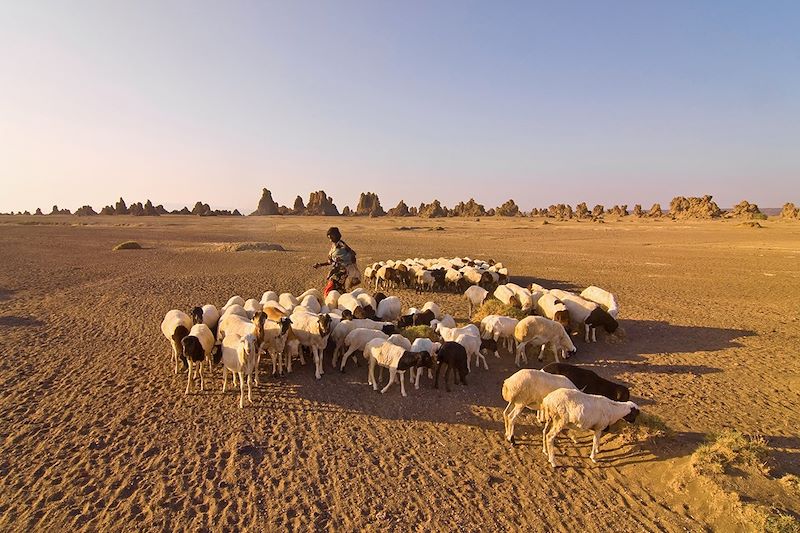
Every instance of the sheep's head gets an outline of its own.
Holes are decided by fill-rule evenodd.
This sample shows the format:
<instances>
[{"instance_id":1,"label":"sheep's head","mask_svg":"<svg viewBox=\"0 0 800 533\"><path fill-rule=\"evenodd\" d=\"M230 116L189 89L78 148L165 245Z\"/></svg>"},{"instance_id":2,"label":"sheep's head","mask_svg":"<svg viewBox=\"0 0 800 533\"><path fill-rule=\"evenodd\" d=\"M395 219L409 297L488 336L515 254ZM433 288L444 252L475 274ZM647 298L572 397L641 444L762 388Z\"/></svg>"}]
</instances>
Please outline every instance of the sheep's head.
<instances>
[{"instance_id":1,"label":"sheep's head","mask_svg":"<svg viewBox=\"0 0 800 533\"><path fill-rule=\"evenodd\" d=\"M217 364L221 361L222 355L222 348L221 344L215 344L212 350L211 357L211 359L213 364Z\"/></svg>"},{"instance_id":2,"label":"sheep's head","mask_svg":"<svg viewBox=\"0 0 800 533\"><path fill-rule=\"evenodd\" d=\"M319 331L319 336L323 337L327 336L331 330L331 325L332 321L330 316L327 314L323 314L318 317Z\"/></svg>"},{"instance_id":3,"label":"sheep's head","mask_svg":"<svg viewBox=\"0 0 800 533\"><path fill-rule=\"evenodd\" d=\"M569 329L570 319L569 312L565 309L563 310L559 310L554 313L554 320L562 325L565 329Z\"/></svg>"},{"instance_id":4,"label":"sheep's head","mask_svg":"<svg viewBox=\"0 0 800 533\"><path fill-rule=\"evenodd\" d=\"M351 320L354 318L353 314L350 310L346 309L342 311L341 318L343 320Z\"/></svg>"},{"instance_id":5,"label":"sheep's head","mask_svg":"<svg viewBox=\"0 0 800 533\"><path fill-rule=\"evenodd\" d=\"M417 365L426 368L433 368L434 360L430 353L426 351L422 351L417 353L419 364Z\"/></svg>"},{"instance_id":6,"label":"sheep's head","mask_svg":"<svg viewBox=\"0 0 800 533\"><path fill-rule=\"evenodd\" d=\"M204 358L204 351L198 338L192 335L189 335L181 339L182 351L180 355L181 361L186 366L187 360L196 361L202 361Z\"/></svg>"},{"instance_id":7,"label":"sheep's head","mask_svg":"<svg viewBox=\"0 0 800 533\"><path fill-rule=\"evenodd\" d=\"M636 419L640 412L638 406L632 402L626 402L630 404L630 410L628 414L623 417L623 419L630 423L634 423Z\"/></svg>"},{"instance_id":8,"label":"sheep's head","mask_svg":"<svg viewBox=\"0 0 800 533\"><path fill-rule=\"evenodd\" d=\"M627 402L630 397L630 393L628 388L622 385L615 385L614 392L615 400L621 402Z\"/></svg>"},{"instance_id":9,"label":"sheep's head","mask_svg":"<svg viewBox=\"0 0 800 533\"><path fill-rule=\"evenodd\" d=\"M189 314L192 318L193 324L199 324L203 322L203 309L197 306L192 308Z\"/></svg>"},{"instance_id":10,"label":"sheep's head","mask_svg":"<svg viewBox=\"0 0 800 533\"><path fill-rule=\"evenodd\" d=\"M285 317L280 319L279 323L281 327L281 335L283 335L287 333L290 328L292 324L292 322L290 318L289 317Z\"/></svg>"},{"instance_id":11,"label":"sheep's head","mask_svg":"<svg viewBox=\"0 0 800 533\"><path fill-rule=\"evenodd\" d=\"M368 317L364 308L359 306L353 310L352 316L356 319L363 319L368 318Z\"/></svg>"},{"instance_id":12,"label":"sheep's head","mask_svg":"<svg viewBox=\"0 0 800 533\"><path fill-rule=\"evenodd\" d=\"M384 293L380 292L379 292L373 296L376 302L376 304L378 304L383 300L387 298L387 297Z\"/></svg>"},{"instance_id":13,"label":"sheep's head","mask_svg":"<svg viewBox=\"0 0 800 533\"><path fill-rule=\"evenodd\" d=\"M397 327L392 324L385 324L381 329L382 332L387 335L392 335L396 333L398 333L398 331Z\"/></svg>"},{"instance_id":14,"label":"sheep's head","mask_svg":"<svg viewBox=\"0 0 800 533\"><path fill-rule=\"evenodd\" d=\"M363 313L364 311L365 318L373 319L377 316L376 315L375 311L371 305L367 305L363 307Z\"/></svg>"}]
</instances>

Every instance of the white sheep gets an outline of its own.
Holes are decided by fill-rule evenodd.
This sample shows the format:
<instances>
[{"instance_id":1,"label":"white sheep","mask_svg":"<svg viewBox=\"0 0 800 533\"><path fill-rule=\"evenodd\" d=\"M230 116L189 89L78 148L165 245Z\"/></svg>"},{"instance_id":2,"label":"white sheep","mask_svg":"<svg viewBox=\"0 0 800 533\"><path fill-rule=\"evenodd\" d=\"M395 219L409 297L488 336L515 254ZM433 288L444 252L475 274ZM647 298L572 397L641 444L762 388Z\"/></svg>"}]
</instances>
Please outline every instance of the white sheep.
<instances>
[{"instance_id":1,"label":"white sheep","mask_svg":"<svg viewBox=\"0 0 800 533\"><path fill-rule=\"evenodd\" d=\"M325 297L325 305L330 309L334 309L338 308L338 301L341 295L339 291L335 290L331 290Z\"/></svg>"},{"instance_id":2,"label":"white sheep","mask_svg":"<svg viewBox=\"0 0 800 533\"><path fill-rule=\"evenodd\" d=\"M411 350L412 342L402 335L398 333L388 336L386 341L401 347L406 350Z\"/></svg>"},{"instance_id":3,"label":"white sheep","mask_svg":"<svg viewBox=\"0 0 800 533\"><path fill-rule=\"evenodd\" d=\"M432 291L435 283L435 279L430 271L426 270L418 270L416 273L416 286L417 290L428 290Z\"/></svg>"},{"instance_id":4,"label":"white sheep","mask_svg":"<svg viewBox=\"0 0 800 533\"><path fill-rule=\"evenodd\" d=\"M566 328L568 328L570 323L570 314L565 304L553 294L549 293L543 293L536 303L536 310L540 315L560 323Z\"/></svg>"},{"instance_id":5,"label":"white sheep","mask_svg":"<svg viewBox=\"0 0 800 533\"><path fill-rule=\"evenodd\" d=\"M284 371L284 356L288 335L291 329L292 320L288 317L283 317L277 322L270 320L265 320L263 324L262 340L261 347L270 356L272 364L272 376L283 375ZM258 366L256 368L256 384L258 384ZM287 364L287 371L291 372L291 365Z\"/></svg>"},{"instance_id":6,"label":"white sheep","mask_svg":"<svg viewBox=\"0 0 800 533\"><path fill-rule=\"evenodd\" d=\"M354 313L357 308L361 307L361 303L359 302L357 297L352 295L351 293L344 293L338 298L337 307L342 310L347 310Z\"/></svg>"},{"instance_id":7,"label":"white sheep","mask_svg":"<svg viewBox=\"0 0 800 533\"><path fill-rule=\"evenodd\" d=\"M607 333L616 333L618 329L618 322L606 311L601 306L596 303L588 301L574 294L558 290L553 290L549 292L558 297L565 305L569 312L570 325L574 331L579 331L582 327L585 332L585 342L590 342L590 335L593 342L596 342L596 327L603 327Z\"/></svg>"},{"instance_id":8,"label":"white sheep","mask_svg":"<svg viewBox=\"0 0 800 533\"><path fill-rule=\"evenodd\" d=\"M457 326L454 318L450 314L446 314L441 317L441 320L434 319L431 323L431 327L435 330L437 324L441 323L444 326L450 328L456 328Z\"/></svg>"},{"instance_id":9,"label":"white sheep","mask_svg":"<svg viewBox=\"0 0 800 533\"><path fill-rule=\"evenodd\" d=\"M243 409L245 376L248 390L248 401L252 404L251 383L252 374L257 364L257 353L256 338L254 334L248 334L243 337L232 335L228 336L222 341L221 350L221 359L223 366L223 394L226 390L227 380L227 375L226 371L230 371L233 375L238 375L239 380L240 396L239 407Z\"/></svg>"},{"instance_id":10,"label":"white sheep","mask_svg":"<svg viewBox=\"0 0 800 533\"><path fill-rule=\"evenodd\" d=\"M256 312L262 311L263 304L259 301L252 298L245 301L245 303L243 307L249 319L252 319Z\"/></svg>"},{"instance_id":11,"label":"white sheep","mask_svg":"<svg viewBox=\"0 0 800 533\"><path fill-rule=\"evenodd\" d=\"M466 326L459 328L449 328L440 323L438 323L435 328L436 333L440 335L444 341L455 341L456 337L462 334L468 334L480 338L480 332L477 326L473 324L469 324Z\"/></svg>"},{"instance_id":12,"label":"white sheep","mask_svg":"<svg viewBox=\"0 0 800 533\"><path fill-rule=\"evenodd\" d=\"M377 304L376 300L372 296L365 292L356 295L356 298L359 303L361 307L366 308L368 307L372 309L373 313L377 308Z\"/></svg>"},{"instance_id":13,"label":"white sheep","mask_svg":"<svg viewBox=\"0 0 800 533\"><path fill-rule=\"evenodd\" d=\"M475 355L475 364L476 368L480 368L480 360L483 360L484 367L488 371L488 365L485 357L481 352L481 338L471 333L462 333L457 336L453 340L464 347L467 353L467 368L469 371L471 367L470 362L472 356Z\"/></svg>"},{"instance_id":14,"label":"white sheep","mask_svg":"<svg viewBox=\"0 0 800 533\"><path fill-rule=\"evenodd\" d=\"M439 305L432 301L428 301L422 306L421 311L423 312L427 310L431 310L434 314L435 319L440 320L442 317L442 313L441 309Z\"/></svg>"},{"instance_id":15,"label":"white sheep","mask_svg":"<svg viewBox=\"0 0 800 533\"><path fill-rule=\"evenodd\" d=\"M299 306L306 308L309 312L317 314L321 312L321 306L319 301L313 294L309 294L301 299Z\"/></svg>"},{"instance_id":16,"label":"white sheep","mask_svg":"<svg viewBox=\"0 0 800 533\"><path fill-rule=\"evenodd\" d=\"M187 383L185 394L189 394L193 380L195 371L194 367L195 363L199 363L199 372L201 384L200 391L204 390L204 382L202 362L205 360L211 361L212 352L215 345L215 338L209 327L201 323L193 325L188 335L181 340L182 350L182 357L187 361L188 369Z\"/></svg>"},{"instance_id":17,"label":"white sheep","mask_svg":"<svg viewBox=\"0 0 800 533\"><path fill-rule=\"evenodd\" d=\"M301 294L298 298L301 302L305 298L310 295L314 297L320 304L324 302L324 297L322 293L319 289L315 288L310 288Z\"/></svg>"},{"instance_id":18,"label":"white sheep","mask_svg":"<svg viewBox=\"0 0 800 533\"><path fill-rule=\"evenodd\" d=\"M615 295L603 289L596 286L590 286L581 292L580 296L587 300L598 304L605 310L615 319L617 319L619 311L619 306Z\"/></svg>"},{"instance_id":19,"label":"white sheep","mask_svg":"<svg viewBox=\"0 0 800 533\"><path fill-rule=\"evenodd\" d=\"M339 354L343 352L344 341L347 335L353 330L357 328L364 328L380 330L385 326L391 324L387 322L381 322L368 319L355 319L351 320L344 320L334 327L331 336L331 340L334 344L333 361L335 367Z\"/></svg>"},{"instance_id":20,"label":"white sheep","mask_svg":"<svg viewBox=\"0 0 800 533\"><path fill-rule=\"evenodd\" d=\"M600 439L602 432L621 419L633 423L639 413L639 408L633 401L618 402L599 395L592 395L570 388L560 388L549 393L542 400L538 418L540 422L544 422L543 435L543 453L548 456L550 465L554 468L555 437L565 428L593 431L594 435L590 458L595 464L597 454L600 450Z\"/></svg>"},{"instance_id":21,"label":"white sheep","mask_svg":"<svg viewBox=\"0 0 800 533\"><path fill-rule=\"evenodd\" d=\"M272 301L277 303L279 299L278 294L274 291L265 291L262 296L261 301L262 306L268 302Z\"/></svg>"},{"instance_id":22,"label":"white sheep","mask_svg":"<svg viewBox=\"0 0 800 533\"><path fill-rule=\"evenodd\" d=\"M187 314L182 311L175 309L167 312L161 324L161 331L170 343L173 351L172 359L175 365L175 374L178 374L178 364L179 354L182 354L182 348L181 341L189 332L192 327L192 320Z\"/></svg>"},{"instance_id":23,"label":"white sheep","mask_svg":"<svg viewBox=\"0 0 800 533\"><path fill-rule=\"evenodd\" d=\"M506 285L498 285L493 294L495 298L504 304L518 308L523 307L518 296L515 291L510 288Z\"/></svg>"},{"instance_id":24,"label":"white sheep","mask_svg":"<svg viewBox=\"0 0 800 533\"><path fill-rule=\"evenodd\" d=\"M519 320L511 317L496 315L488 315L480 322L481 337L485 339L491 338L499 345L501 340L505 341L507 350L510 353L514 351L514 332ZM495 356L499 358L499 353L495 350Z\"/></svg>"},{"instance_id":25,"label":"white sheep","mask_svg":"<svg viewBox=\"0 0 800 533\"><path fill-rule=\"evenodd\" d=\"M246 301L240 296L236 295L231 297L223 307L221 308L220 313L225 315L226 309L233 305L238 305L243 307Z\"/></svg>"},{"instance_id":26,"label":"white sheep","mask_svg":"<svg viewBox=\"0 0 800 533\"><path fill-rule=\"evenodd\" d=\"M431 355L424 352L418 353L409 351L400 346L381 339L375 339L366 344L365 353L369 360L368 384L372 385L374 390L378 391L378 386L374 371L376 365L389 369L389 380L386 386L380 392L385 393L398 377L401 385L401 393L403 397L407 396L404 385L404 379L405 371L413 367L430 367L432 363Z\"/></svg>"},{"instance_id":27,"label":"white sheep","mask_svg":"<svg viewBox=\"0 0 800 533\"><path fill-rule=\"evenodd\" d=\"M484 302L489 294L487 290L477 285L472 285L464 291L464 296L467 300L469 305L468 312L468 316L472 317L474 308L480 307Z\"/></svg>"},{"instance_id":28,"label":"white sheep","mask_svg":"<svg viewBox=\"0 0 800 533\"><path fill-rule=\"evenodd\" d=\"M315 375L316 379L321 379L322 374L324 374L322 355L331 331L331 317L325 314L319 315L301 312L291 316L292 324L292 330L302 346L310 348L315 365Z\"/></svg>"},{"instance_id":29,"label":"white sheep","mask_svg":"<svg viewBox=\"0 0 800 533\"><path fill-rule=\"evenodd\" d=\"M549 373L539 370L523 369L518 371L503 382L502 389L502 398L509 403L503 412L505 435L505 439L514 445L514 422L517 417L527 407L534 410L539 410L543 399L554 390L562 388L571 389L576 389L575 385L565 376Z\"/></svg>"},{"instance_id":30,"label":"white sheep","mask_svg":"<svg viewBox=\"0 0 800 533\"><path fill-rule=\"evenodd\" d=\"M380 320L392 322L398 320L402 311L402 304L399 298L395 296L389 296L380 301L377 305L376 315Z\"/></svg>"},{"instance_id":31,"label":"white sheep","mask_svg":"<svg viewBox=\"0 0 800 533\"><path fill-rule=\"evenodd\" d=\"M562 350L562 357L567 358L576 352L575 347L563 326L559 323L544 317L536 316L529 316L519 321L515 328L514 334L517 345L515 363L520 367L520 360L524 359L527 365L527 356L525 352L527 344L541 345L538 361L542 360L546 346L551 345L555 355L556 362L558 362L558 350Z\"/></svg>"},{"instance_id":32,"label":"white sheep","mask_svg":"<svg viewBox=\"0 0 800 533\"><path fill-rule=\"evenodd\" d=\"M242 305L236 304L231 304L231 305L224 307L221 316L220 320L224 319L226 316L233 315L239 316L246 319L250 318L247 312Z\"/></svg>"},{"instance_id":33,"label":"white sheep","mask_svg":"<svg viewBox=\"0 0 800 533\"><path fill-rule=\"evenodd\" d=\"M299 300L294 296L291 293L285 292L280 294L278 301L280 305L290 312L297 306L299 305Z\"/></svg>"},{"instance_id":34,"label":"white sheep","mask_svg":"<svg viewBox=\"0 0 800 533\"><path fill-rule=\"evenodd\" d=\"M346 363L350 355L359 350L363 352L367 343L374 339L378 338L384 340L388 339L388 335L379 330L364 328L356 328L349 332L345 338L344 345L348 348L343 355L340 367L340 371L344 371Z\"/></svg>"}]
</instances>

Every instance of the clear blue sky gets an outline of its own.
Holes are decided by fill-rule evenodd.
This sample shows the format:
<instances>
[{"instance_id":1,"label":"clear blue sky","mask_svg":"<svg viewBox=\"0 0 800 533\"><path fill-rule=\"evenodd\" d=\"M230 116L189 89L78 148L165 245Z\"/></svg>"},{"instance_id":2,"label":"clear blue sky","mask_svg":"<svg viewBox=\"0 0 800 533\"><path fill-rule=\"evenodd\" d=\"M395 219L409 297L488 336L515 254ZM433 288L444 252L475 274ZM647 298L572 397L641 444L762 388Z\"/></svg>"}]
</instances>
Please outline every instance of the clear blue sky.
<instances>
[{"instance_id":1,"label":"clear blue sky","mask_svg":"<svg viewBox=\"0 0 800 533\"><path fill-rule=\"evenodd\" d=\"M291 205L295 195L323 188L340 207L354 204L361 191L376 191L387 208L403 198L411 205L438 198L448 205L473 197L490 208L512 197L525 209L562 202L667 204L674 195L713 194L722 207L747 199L765 207L800 201L800 2L676 1L484 2L357 2L81 1L4 1L0 15L0 211L92 205L97 209L123 195L128 202L148 199L173 207L201 200L219 208L254 209L262 187L271 188L278 203Z\"/></svg>"}]
</instances>

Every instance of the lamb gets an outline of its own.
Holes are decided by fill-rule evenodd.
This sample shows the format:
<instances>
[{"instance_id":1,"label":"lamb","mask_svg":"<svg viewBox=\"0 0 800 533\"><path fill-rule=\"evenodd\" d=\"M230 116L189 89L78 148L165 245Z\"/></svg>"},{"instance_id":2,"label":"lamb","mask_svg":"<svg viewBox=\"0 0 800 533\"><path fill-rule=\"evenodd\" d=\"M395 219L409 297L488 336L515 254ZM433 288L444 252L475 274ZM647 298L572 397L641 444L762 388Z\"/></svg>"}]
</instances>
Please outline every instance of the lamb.
<instances>
[{"instance_id":1,"label":"lamb","mask_svg":"<svg viewBox=\"0 0 800 533\"><path fill-rule=\"evenodd\" d=\"M535 316L529 316L519 321L515 329L514 337L517 342L516 357L515 362L518 367L522 358L527 363L526 346L530 343L541 346L538 361L542 360L546 346L551 345L558 363L558 350L562 350L562 357L567 358L575 353L576 349L569 336L562 325L545 317Z\"/></svg>"},{"instance_id":2,"label":"lamb","mask_svg":"<svg viewBox=\"0 0 800 533\"><path fill-rule=\"evenodd\" d=\"M435 359L441 346L441 343L433 341L425 337L421 337L414 340L411 346L411 351L416 352L427 352ZM419 388L419 382L421 374L421 368L417 368L416 377L414 380L416 390ZM428 377L432 379L433 378L432 369L428 368Z\"/></svg>"},{"instance_id":3,"label":"lamb","mask_svg":"<svg viewBox=\"0 0 800 533\"><path fill-rule=\"evenodd\" d=\"M600 439L602 432L621 419L633 424L640 411L635 403L630 401L620 402L609 399L603 396L588 394L571 388L563 388L552 391L542 400L538 420L544 422L543 437L543 451L548 457L550 465L555 468L554 454L555 450L555 437L565 428L589 430L594 432L593 444L590 456L591 461L596 463L596 457L600 450Z\"/></svg>"},{"instance_id":4,"label":"lamb","mask_svg":"<svg viewBox=\"0 0 800 533\"><path fill-rule=\"evenodd\" d=\"M368 383L377 391L378 387L374 372L375 366L379 365L389 369L389 380L386 386L380 391L384 394L399 376L400 385L403 398L407 396L404 385L404 377L405 371L413 367L431 367L433 363L430 355L426 352L410 352L401 347L381 339L375 339L366 344L365 353L369 359L369 368Z\"/></svg>"},{"instance_id":5,"label":"lamb","mask_svg":"<svg viewBox=\"0 0 800 533\"><path fill-rule=\"evenodd\" d=\"M565 363L550 363L541 370L549 373L563 375L570 379L574 383L578 389L588 394L603 396L612 400L623 402L629 400L630 394L628 387L603 378L589 369Z\"/></svg>"},{"instance_id":6,"label":"lamb","mask_svg":"<svg viewBox=\"0 0 800 533\"><path fill-rule=\"evenodd\" d=\"M602 327L608 333L616 333L619 327L618 322L606 311L596 303L587 301L580 297L565 291L553 290L549 292L555 295L563 301L569 312L570 318L570 323L574 330L579 331L582 325L585 330L585 342L589 343L590 334L593 342L596 342L596 327Z\"/></svg>"},{"instance_id":7,"label":"lamb","mask_svg":"<svg viewBox=\"0 0 800 533\"><path fill-rule=\"evenodd\" d=\"M504 304L512 306L521 309L522 305L519 298L515 292L510 288L506 285L499 285L494 292L494 297L496 298Z\"/></svg>"},{"instance_id":8,"label":"lamb","mask_svg":"<svg viewBox=\"0 0 800 533\"><path fill-rule=\"evenodd\" d=\"M617 319L619 310L619 306L615 295L596 286L589 286L579 295L586 300L596 303L602 307L606 311L615 319Z\"/></svg>"},{"instance_id":9,"label":"lamb","mask_svg":"<svg viewBox=\"0 0 800 533\"><path fill-rule=\"evenodd\" d=\"M444 376L445 387L447 392L451 392L449 381L449 376L452 370L454 377L454 383L460 383L467 386L466 377L469 373L467 351L460 343L449 341L442 344L437 353L437 363L434 381L434 388L438 388L439 373L443 365L447 367Z\"/></svg>"},{"instance_id":10,"label":"lamb","mask_svg":"<svg viewBox=\"0 0 800 533\"><path fill-rule=\"evenodd\" d=\"M219 357L220 357L223 364L223 394L226 390L227 380L227 375L226 371L230 371L233 375L238 375L239 381L240 394L239 409L243 408L244 396L244 379L245 375L248 391L248 401L252 404L251 383L251 378L257 362L257 353L256 338L254 334L250 333L242 337L235 335L230 335L223 340Z\"/></svg>"},{"instance_id":11,"label":"lamb","mask_svg":"<svg viewBox=\"0 0 800 533\"><path fill-rule=\"evenodd\" d=\"M392 322L396 321L400 316L402 309L402 304L399 298L395 296L391 296L383 299L378 302L376 315L380 320Z\"/></svg>"},{"instance_id":12,"label":"lamb","mask_svg":"<svg viewBox=\"0 0 800 533\"><path fill-rule=\"evenodd\" d=\"M252 319L256 312L262 311L262 305L260 301L251 298L246 301L243 307L249 319Z\"/></svg>"},{"instance_id":13,"label":"lamb","mask_svg":"<svg viewBox=\"0 0 800 533\"><path fill-rule=\"evenodd\" d=\"M173 352L172 360L175 362L175 374L178 374L178 361L182 356L183 352L181 342L184 337L188 335L192 325L192 320L187 314L179 310L169 310L166 314L161 324L161 330L163 334L171 344Z\"/></svg>"},{"instance_id":14,"label":"lamb","mask_svg":"<svg viewBox=\"0 0 800 533\"><path fill-rule=\"evenodd\" d=\"M232 315L239 316L246 319L250 318L247 313L243 306L238 304L233 304L223 308L221 320L228 316Z\"/></svg>"},{"instance_id":15,"label":"lamb","mask_svg":"<svg viewBox=\"0 0 800 533\"><path fill-rule=\"evenodd\" d=\"M351 354L357 351L364 351L366 344L374 339L378 338L384 340L388 339L388 335L379 330L364 328L356 328L348 333L344 340L344 345L347 346L347 350L343 355L339 371L344 372L346 363Z\"/></svg>"},{"instance_id":16,"label":"lamb","mask_svg":"<svg viewBox=\"0 0 800 533\"><path fill-rule=\"evenodd\" d=\"M262 341L261 346L270 356L272 364L272 376L284 375L284 354L286 346L288 334L291 328L292 320L288 317L283 317L279 321L265 320L260 323ZM258 383L258 368L256 365L256 386ZM289 373L291 370L291 365L289 362L287 365ZM258 339L259 326L257 324L256 333Z\"/></svg>"},{"instance_id":17,"label":"lamb","mask_svg":"<svg viewBox=\"0 0 800 533\"><path fill-rule=\"evenodd\" d=\"M317 315L310 313L302 313L292 314L292 330L300 341L300 345L311 349L315 366L315 377L319 380L324 373L322 357L329 336L331 332L331 318L328 314Z\"/></svg>"},{"instance_id":18,"label":"lamb","mask_svg":"<svg viewBox=\"0 0 800 533\"><path fill-rule=\"evenodd\" d=\"M552 294L548 293L543 293L536 303L536 309L538 313L545 317L558 322L561 323L564 328L568 328L570 323L570 315L565 304Z\"/></svg>"},{"instance_id":19,"label":"lamb","mask_svg":"<svg viewBox=\"0 0 800 533\"><path fill-rule=\"evenodd\" d=\"M514 332L519 320L509 317L498 315L488 315L480 322L481 337L484 339L493 339L497 344L502 338L506 343L506 349L510 352L514 352ZM494 355L499 358L499 353L495 350Z\"/></svg>"},{"instance_id":20,"label":"lamb","mask_svg":"<svg viewBox=\"0 0 800 533\"><path fill-rule=\"evenodd\" d=\"M463 293L468 302L468 316L473 317L473 309L481 306L484 302L489 294L487 290L477 285L472 285Z\"/></svg>"},{"instance_id":21,"label":"lamb","mask_svg":"<svg viewBox=\"0 0 800 533\"><path fill-rule=\"evenodd\" d=\"M517 417L527 407L534 410L539 410L543 399L551 392L558 389L576 389L575 385L566 377L532 369L523 369L518 371L503 382L502 391L502 398L509 403L503 412L505 432L505 439L513 445L515 444L514 435L514 422Z\"/></svg>"},{"instance_id":22,"label":"lamb","mask_svg":"<svg viewBox=\"0 0 800 533\"><path fill-rule=\"evenodd\" d=\"M416 287L417 291L421 291L426 289L432 291L434 287L435 279L433 275L430 271L426 270L419 270L416 274Z\"/></svg>"},{"instance_id":23,"label":"lamb","mask_svg":"<svg viewBox=\"0 0 800 533\"><path fill-rule=\"evenodd\" d=\"M211 361L212 353L215 347L215 337L207 325L201 323L193 325L188 335L181 339L182 351L181 357L188 363L188 372L187 383L185 394L189 395L193 379L194 364L199 362L200 390L204 390L204 382L202 366L202 362L205 360Z\"/></svg>"}]
</instances>

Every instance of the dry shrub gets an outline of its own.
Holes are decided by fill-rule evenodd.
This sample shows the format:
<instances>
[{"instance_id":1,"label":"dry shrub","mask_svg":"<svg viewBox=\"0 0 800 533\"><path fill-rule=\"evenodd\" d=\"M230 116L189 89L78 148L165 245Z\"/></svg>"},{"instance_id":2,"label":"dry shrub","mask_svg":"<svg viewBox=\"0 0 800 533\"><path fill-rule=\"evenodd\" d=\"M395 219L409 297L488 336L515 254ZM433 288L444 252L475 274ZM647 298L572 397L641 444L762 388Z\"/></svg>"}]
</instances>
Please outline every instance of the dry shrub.
<instances>
[{"instance_id":1,"label":"dry shrub","mask_svg":"<svg viewBox=\"0 0 800 533\"><path fill-rule=\"evenodd\" d=\"M736 430L726 430L700 446L691 456L691 466L695 473L708 475L725 473L728 466L750 467L766 475L770 472L766 462L768 450L766 439L759 436L749 437Z\"/></svg>"},{"instance_id":2,"label":"dry shrub","mask_svg":"<svg viewBox=\"0 0 800 533\"><path fill-rule=\"evenodd\" d=\"M427 338L434 341L439 341L438 337L435 332L430 326L420 325L405 328L400 332L405 338L412 342L418 338Z\"/></svg>"},{"instance_id":3,"label":"dry shrub","mask_svg":"<svg viewBox=\"0 0 800 533\"><path fill-rule=\"evenodd\" d=\"M778 508L751 504L744 504L741 513L747 525L752 527L752 531L762 531L766 533L800 533L800 522L796 517L789 514Z\"/></svg>"},{"instance_id":4,"label":"dry shrub","mask_svg":"<svg viewBox=\"0 0 800 533\"><path fill-rule=\"evenodd\" d=\"M672 435L672 430L668 427L664 421L655 415L640 413L634 424L624 424L620 429L619 434L625 442L632 443L652 441Z\"/></svg>"},{"instance_id":5,"label":"dry shrub","mask_svg":"<svg viewBox=\"0 0 800 533\"><path fill-rule=\"evenodd\" d=\"M790 491L794 492L800 495L800 477L796 475L792 474L786 474L778 480Z\"/></svg>"},{"instance_id":6,"label":"dry shrub","mask_svg":"<svg viewBox=\"0 0 800 533\"><path fill-rule=\"evenodd\" d=\"M486 316L493 315L499 315L511 317L520 320L528 316L526 313L519 309L509 305L507 305L495 299L489 299L482 304L475 312L472 317L472 323L479 324Z\"/></svg>"},{"instance_id":7,"label":"dry shrub","mask_svg":"<svg viewBox=\"0 0 800 533\"><path fill-rule=\"evenodd\" d=\"M743 227L756 228L763 228L763 226L757 222L755 221L747 221L739 224L739 226Z\"/></svg>"},{"instance_id":8,"label":"dry shrub","mask_svg":"<svg viewBox=\"0 0 800 533\"><path fill-rule=\"evenodd\" d=\"M134 241L125 241L113 247L113 251L121 250L142 249L142 246L138 242Z\"/></svg>"},{"instance_id":9,"label":"dry shrub","mask_svg":"<svg viewBox=\"0 0 800 533\"><path fill-rule=\"evenodd\" d=\"M218 251L227 252L258 251L286 251L282 245L278 244L262 242L240 242L238 243L230 243L219 245L217 248Z\"/></svg>"}]
</instances>

